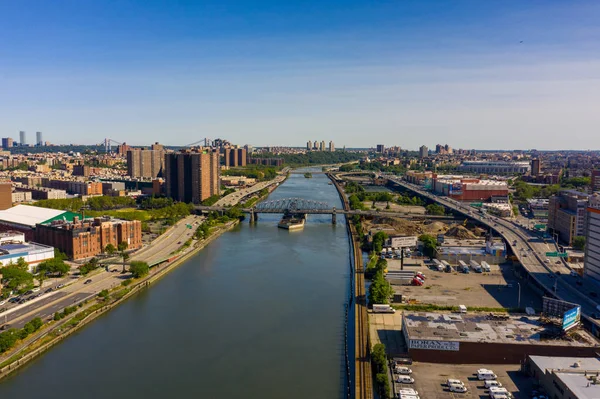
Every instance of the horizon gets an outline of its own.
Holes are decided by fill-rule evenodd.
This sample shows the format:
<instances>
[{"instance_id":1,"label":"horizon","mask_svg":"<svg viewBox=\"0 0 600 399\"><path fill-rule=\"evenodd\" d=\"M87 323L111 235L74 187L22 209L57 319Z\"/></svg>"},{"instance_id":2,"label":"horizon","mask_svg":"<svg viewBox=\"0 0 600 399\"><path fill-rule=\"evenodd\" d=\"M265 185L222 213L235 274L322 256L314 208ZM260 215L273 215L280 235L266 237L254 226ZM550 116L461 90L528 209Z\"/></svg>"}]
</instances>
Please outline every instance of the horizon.
<instances>
[{"instance_id":1,"label":"horizon","mask_svg":"<svg viewBox=\"0 0 600 399\"><path fill-rule=\"evenodd\" d=\"M296 146L314 137L323 137L350 148L369 148L379 143L417 149L425 143L449 143L454 148L544 148L549 151L600 148L600 136L596 132L600 117L594 106L600 99L600 60L596 51L600 36L600 4L586 0L572 3L506 1L499 4L473 1L420 3L396 2L334 1L281 3L267 0L253 5L238 1L167 4L157 1L134 1L117 5L94 3L30 1L0 3L0 34L11 39L0 46L0 136L18 137L18 131L41 131L50 143L67 143L82 135L90 144L109 138L139 146L157 141L172 146L206 137L226 137L233 143L267 142L261 146Z\"/></svg>"}]
</instances>

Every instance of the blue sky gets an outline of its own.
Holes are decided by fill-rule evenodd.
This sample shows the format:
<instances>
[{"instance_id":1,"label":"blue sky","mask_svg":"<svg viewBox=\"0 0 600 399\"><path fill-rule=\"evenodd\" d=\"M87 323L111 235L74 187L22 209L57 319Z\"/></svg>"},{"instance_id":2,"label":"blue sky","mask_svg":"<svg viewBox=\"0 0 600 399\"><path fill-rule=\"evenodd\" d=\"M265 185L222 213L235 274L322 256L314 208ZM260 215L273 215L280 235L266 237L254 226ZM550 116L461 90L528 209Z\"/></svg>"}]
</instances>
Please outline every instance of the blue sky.
<instances>
[{"instance_id":1,"label":"blue sky","mask_svg":"<svg viewBox=\"0 0 600 399\"><path fill-rule=\"evenodd\" d=\"M53 143L97 143L108 137L140 146L156 141L170 145L182 145L206 138L224 137L238 144L269 145L303 145L308 140L333 140L337 147L367 147L380 143L414 149L423 144L447 143L456 148L600 149L600 2L526 1L385 1L150 1L56 1L0 0L0 136L18 138L18 130L26 130L30 141L38 129Z\"/></svg>"}]
</instances>

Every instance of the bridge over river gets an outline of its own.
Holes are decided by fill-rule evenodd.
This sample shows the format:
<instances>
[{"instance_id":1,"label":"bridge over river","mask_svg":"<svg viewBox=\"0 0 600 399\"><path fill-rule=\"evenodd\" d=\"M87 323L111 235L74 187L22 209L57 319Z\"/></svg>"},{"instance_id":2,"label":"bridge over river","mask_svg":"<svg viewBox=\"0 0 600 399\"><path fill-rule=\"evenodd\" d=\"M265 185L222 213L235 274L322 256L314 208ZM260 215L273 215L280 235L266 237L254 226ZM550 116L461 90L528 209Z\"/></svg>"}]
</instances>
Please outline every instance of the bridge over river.
<instances>
[{"instance_id":1,"label":"bridge over river","mask_svg":"<svg viewBox=\"0 0 600 399\"><path fill-rule=\"evenodd\" d=\"M444 216L417 214L406 212L401 212L390 210L350 210L338 209L329 205L328 203L300 198L284 198L275 200L261 202L254 207L250 208L242 208L241 211L249 215L251 223L257 222L259 213L270 214L292 214L297 215L320 214L328 214L332 215L332 223L336 224L336 214L370 216L382 216L397 217L415 220L429 219L450 220L457 220L456 216ZM224 212L228 210L228 207L215 206L203 206L199 205L194 208L200 212Z\"/></svg>"}]
</instances>

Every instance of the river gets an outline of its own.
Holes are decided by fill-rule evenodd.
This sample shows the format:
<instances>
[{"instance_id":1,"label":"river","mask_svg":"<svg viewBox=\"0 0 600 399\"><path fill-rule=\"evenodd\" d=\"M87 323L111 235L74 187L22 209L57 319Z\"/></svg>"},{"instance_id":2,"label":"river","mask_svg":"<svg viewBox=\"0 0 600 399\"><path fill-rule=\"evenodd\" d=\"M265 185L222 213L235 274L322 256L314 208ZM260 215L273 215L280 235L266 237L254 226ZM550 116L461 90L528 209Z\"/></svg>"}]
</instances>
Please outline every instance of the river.
<instances>
[{"instance_id":1,"label":"river","mask_svg":"<svg viewBox=\"0 0 600 399\"><path fill-rule=\"evenodd\" d=\"M290 232L276 228L279 215L261 215L257 225L251 227L246 220L230 232L226 233L151 287L95 321L0 383L0 398L178 398L314 398L341 398L344 379L344 306L349 290L349 244L343 216L338 215L338 226L332 226L330 215L310 215L303 232ZM269 199L299 197L327 202L341 209L339 197L325 175L315 174L308 180L301 174L294 174L270 195Z\"/></svg>"}]
</instances>

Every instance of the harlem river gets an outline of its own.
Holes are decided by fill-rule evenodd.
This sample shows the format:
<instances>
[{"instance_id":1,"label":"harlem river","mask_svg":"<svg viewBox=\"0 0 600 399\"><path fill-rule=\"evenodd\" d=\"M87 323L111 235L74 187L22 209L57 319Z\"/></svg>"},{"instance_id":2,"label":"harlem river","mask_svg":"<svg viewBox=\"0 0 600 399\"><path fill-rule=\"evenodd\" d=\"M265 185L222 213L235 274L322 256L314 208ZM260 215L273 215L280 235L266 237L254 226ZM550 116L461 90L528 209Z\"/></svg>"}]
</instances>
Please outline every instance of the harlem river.
<instances>
[{"instance_id":1,"label":"harlem river","mask_svg":"<svg viewBox=\"0 0 600 399\"><path fill-rule=\"evenodd\" d=\"M303 231L291 232L276 228L280 215L260 215L256 226L246 221L217 239L155 284L84 328L0 383L0 398L244 398L248 399L285 398L342 398L345 377L344 346L344 307L349 294L350 265L348 237L343 216L338 215L338 226L332 226L330 215L310 215ZM325 175L314 173L310 179L295 173L270 195L269 199L299 197L321 201L341 209L341 203L335 189Z\"/></svg>"}]
</instances>

